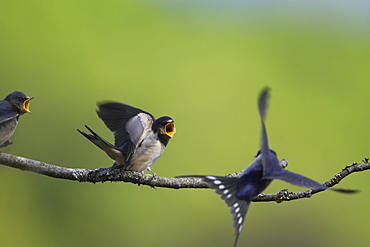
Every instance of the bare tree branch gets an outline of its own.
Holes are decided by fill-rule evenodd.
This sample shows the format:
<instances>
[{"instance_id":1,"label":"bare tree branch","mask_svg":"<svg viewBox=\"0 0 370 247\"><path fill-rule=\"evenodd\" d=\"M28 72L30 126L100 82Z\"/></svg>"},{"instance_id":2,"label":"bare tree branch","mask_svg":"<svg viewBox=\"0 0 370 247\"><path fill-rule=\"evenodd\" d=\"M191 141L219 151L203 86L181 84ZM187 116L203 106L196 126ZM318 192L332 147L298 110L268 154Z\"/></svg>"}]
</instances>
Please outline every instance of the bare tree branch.
<instances>
[{"instance_id":1,"label":"bare tree branch","mask_svg":"<svg viewBox=\"0 0 370 247\"><path fill-rule=\"evenodd\" d=\"M140 185L145 185L153 187L159 187L176 189L187 188L209 188L205 182L198 178L171 178L154 176L138 172L128 171L124 171L120 169L107 168L91 169L75 169L58 166L5 153L0 152L0 164L18 169L48 176L55 178L71 180L82 182L89 182L93 183L109 181L115 181L128 182ZM273 201L280 202L294 200L302 198L308 198L321 191L317 190L309 189L301 192L293 193L285 190L272 194L259 194L253 201L257 202L264 201ZM358 172L370 169L370 165L367 158L362 165L355 162L351 165L346 167L332 178L325 183L326 186L331 187L337 184L343 179L351 173ZM228 176L239 177L242 172L236 172Z\"/></svg>"}]
</instances>

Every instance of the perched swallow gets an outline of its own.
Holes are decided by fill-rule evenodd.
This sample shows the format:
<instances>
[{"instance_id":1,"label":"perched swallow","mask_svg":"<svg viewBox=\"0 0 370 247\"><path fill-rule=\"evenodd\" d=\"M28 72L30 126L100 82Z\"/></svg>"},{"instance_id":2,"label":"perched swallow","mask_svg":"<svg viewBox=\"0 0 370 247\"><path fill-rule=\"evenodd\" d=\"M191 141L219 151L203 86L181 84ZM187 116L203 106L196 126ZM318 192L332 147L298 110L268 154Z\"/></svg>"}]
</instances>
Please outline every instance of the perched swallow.
<instances>
[{"instance_id":1,"label":"perched swallow","mask_svg":"<svg viewBox=\"0 0 370 247\"><path fill-rule=\"evenodd\" d=\"M171 117L166 116L156 119L149 113L140 109L121 103L106 103L98 106L99 110L97 112L98 116L102 119L105 124L114 134L115 143L113 145L101 137L87 126L85 126L92 134L87 134L79 130L78 131L93 143L104 151L109 157L115 161L113 166L115 167L133 171L142 171L147 170L156 175L150 168L150 167L163 153L170 139L172 139L176 131L174 121Z\"/></svg>"},{"instance_id":2,"label":"perched swallow","mask_svg":"<svg viewBox=\"0 0 370 247\"><path fill-rule=\"evenodd\" d=\"M267 134L264 122L267 105L267 101L269 97L269 91L267 87L260 95L258 105L262 128L261 148L258 152L253 162L243 170L240 178L219 176L180 176L183 177L199 177L218 193L226 203L230 209L234 223L235 235L234 247L237 245L238 238L241 231L243 223L251 201L254 197L263 192L270 184L275 179L279 179L291 183L291 184L321 190L326 190L328 187L308 178L296 173L291 172L280 166L278 158L275 151L269 149ZM340 192L350 193L356 191L337 189L331 189Z\"/></svg>"},{"instance_id":3,"label":"perched swallow","mask_svg":"<svg viewBox=\"0 0 370 247\"><path fill-rule=\"evenodd\" d=\"M8 145L12 143L9 139L11 138L14 133L17 126L19 117L25 113L30 113L29 106L30 102L33 98L27 96L23 93L19 91L14 91L8 95L2 100L0 100L0 148Z\"/></svg>"}]
</instances>

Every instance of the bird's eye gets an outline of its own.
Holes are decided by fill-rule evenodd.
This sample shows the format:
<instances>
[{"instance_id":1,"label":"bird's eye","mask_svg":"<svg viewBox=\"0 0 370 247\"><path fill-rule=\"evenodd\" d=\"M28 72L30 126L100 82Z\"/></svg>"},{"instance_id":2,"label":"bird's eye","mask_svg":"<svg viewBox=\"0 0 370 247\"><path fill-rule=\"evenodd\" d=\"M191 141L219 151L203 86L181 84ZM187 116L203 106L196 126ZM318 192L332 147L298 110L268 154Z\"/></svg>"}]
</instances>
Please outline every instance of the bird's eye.
<instances>
[{"instance_id":1,"label":"bird's eye","mask_svg":"<svg viewBox=\"0 0 370 247\"><path fill-rule=\"evenodd\" d=\"M23 102L23 98L22 97L18 97L18 100L21 102Z\"/></svg>"}]
</instances>

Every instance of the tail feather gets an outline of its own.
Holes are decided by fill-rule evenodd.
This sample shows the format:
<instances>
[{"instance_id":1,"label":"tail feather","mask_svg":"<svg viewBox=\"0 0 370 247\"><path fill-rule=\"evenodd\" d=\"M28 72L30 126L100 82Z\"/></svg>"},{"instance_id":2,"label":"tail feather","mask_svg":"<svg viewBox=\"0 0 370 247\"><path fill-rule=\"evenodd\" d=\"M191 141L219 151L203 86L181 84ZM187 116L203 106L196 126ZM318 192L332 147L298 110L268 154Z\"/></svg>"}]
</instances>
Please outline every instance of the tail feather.
<instances>
[{"instance_id":1,"label":"tail feather","mask_svg":"<svg viewBox=\"0 0 370 247\"><path fill-rule=\"evenodd\" d=\"M99 135L86 125L84 126L93 134L88 134L78 129L76 130L93 143L98 147L103 150L104 150L104 147L114 148L115 147L103 138L99 136Z\"/></svg>"},{"instance_id":2,"label":"tail feather","mask_svg":"<svg viewBox=\"0 0 370 247\"><path fill-rule=\"evenodd\" d=\"M94 144L101 149L106 152L107 155L117 163L120 165L124 165L126 160L121 151L107 141L103 138L101 137L90 128L86 125L85 126L91 133L92 134L88 134L84 132L77 129L80 133Z\"/></svg>"},{"instance_id":3,"label":"tail feather","mask_svg":"<svg viewBox=\"0 0 370 247\"><path fill-rule=\"evenodd\" d=\"M210 188L214 189L219 196L220 194L222 201L223 199L230 209L230 213L232 214L233 224L235 231L235 236L234 247L236 246L242 227L244 220L250 204L250 201L245 200L241 200L236 197L237 186L239 179L234 177L212 176L202 176L197 175L193 176L180 176L183 177L196 177L200 178L208 184Z\"/></svg>"}]
</instances>

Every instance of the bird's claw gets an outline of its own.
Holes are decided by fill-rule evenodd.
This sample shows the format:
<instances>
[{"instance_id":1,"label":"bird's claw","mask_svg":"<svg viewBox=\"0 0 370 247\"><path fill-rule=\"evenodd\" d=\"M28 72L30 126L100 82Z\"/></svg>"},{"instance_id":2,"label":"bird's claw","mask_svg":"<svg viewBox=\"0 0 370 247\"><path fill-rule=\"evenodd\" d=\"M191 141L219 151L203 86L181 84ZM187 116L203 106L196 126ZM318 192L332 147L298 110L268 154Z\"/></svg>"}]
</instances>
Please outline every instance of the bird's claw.
<instances>
[{"instance_id":1,"label":"bird's claw","mask_svg":"<svg viewBox=\"0 0 370 247\"><path fill-rule=\"evenodd\" d=\"M13 144L13 141L9 140L5 141L2 145L1 143L0 148L2 148L7 146Z\"/></svg>"},{"instance_id":2,"label":"bird's claw","mask_svg":"<svg viewBox=\"0 0 370 247\"><path fill-rule=\"evenodd\" d=\"M148 167L147 170L151 173L153 174L152 179L154 179L158 178L158 175L156 173L152 171L150 167Z\"/></svg>"},{"instance_id":3,"label":"bird's claw","mask_svg":"<svg viewBox=\"0 0 370 247\"><path fill-rule=\"evenodd\" d=\"M281 203L282 202L290 199L290 197L289 197L291 193L292 192L290 192L286 189L279 191L276 196L275 199L275 200L277 203Z\"/></svg>"}]
</instances>

